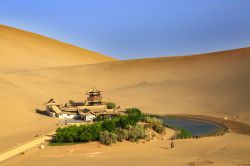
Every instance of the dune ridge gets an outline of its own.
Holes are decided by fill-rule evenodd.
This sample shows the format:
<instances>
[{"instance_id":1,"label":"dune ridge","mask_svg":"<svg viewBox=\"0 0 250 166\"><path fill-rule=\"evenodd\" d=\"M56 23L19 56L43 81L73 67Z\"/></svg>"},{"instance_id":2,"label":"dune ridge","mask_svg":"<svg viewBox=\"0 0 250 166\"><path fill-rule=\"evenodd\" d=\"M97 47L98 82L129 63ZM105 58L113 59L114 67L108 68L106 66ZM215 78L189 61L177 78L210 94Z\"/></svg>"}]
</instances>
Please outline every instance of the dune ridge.
<instances>
[{"instance_id":1,"label":"dune ridge","mask_svg":"<svg viewBox=\"0 0 250 166\"><path fill-rule=\"evenodd\" d=\"M94 52L89 50L74 46L70 44L64 43L57 40L33 33L14 28L0 24L0 51L1 61L0 72L8 72L35 69L57 66L64 66L82 64L99 63L101 62L114 61L115 59L99 53Z\"/></svg>"}]
</instances>

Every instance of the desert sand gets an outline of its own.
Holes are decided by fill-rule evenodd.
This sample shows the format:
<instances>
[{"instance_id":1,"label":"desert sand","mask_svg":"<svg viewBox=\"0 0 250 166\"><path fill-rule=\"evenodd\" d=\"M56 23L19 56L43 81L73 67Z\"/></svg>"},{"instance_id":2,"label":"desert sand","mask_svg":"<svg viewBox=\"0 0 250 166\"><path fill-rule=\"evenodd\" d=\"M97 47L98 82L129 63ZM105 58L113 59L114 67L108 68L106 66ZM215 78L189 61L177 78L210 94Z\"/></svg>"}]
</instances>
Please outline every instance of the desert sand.
<instances>
[{"instance_id":1,"label":"desert sand","mask_svg":"<svg viewBox=\"0 0 250 166\"><path fill-rule=\"evenodd\" d=\"M71 99L78 101L84 100L85 96L84 92L94 86L104 91L104 96L107 101L113 101L123 108L130 107L139 107L143 112L159 114L194 114L214 116L222 118L227 115L228 119L250 124L250 74L250 48L246 48L198 55L175 57L167 57L121 61L116 61L112 58L35 34L0 25L0 98L1 110L0 123L1 127L0 138L0 151L56 128L57 120L52 118L35 113L36 108L43 109L45 102L51 98L55 99L61 104ZM182 149L170 151L159 147L167 145L165 141L152 144L126 146L122 144L112 147L112 152L107 152L106 158L99 155L99 160L87 156L89 163L99 161L96 165L109 161L103 160L112 156L122 160L124 164L130 162L136 158L145 160L138 160L142 166L149 157L148 165L157 161L164 163L168 161L176 162L180 160L180 165L198 159L202 162L206 160L221 164L226 155L236 156L232 160L228 159L227 163L239 163L241 159L241 153L249 156L249 136L233 133L223 137L207 138L198 140L182 140L176 143ZM36 161L46 161L52 157L48 156L59 149L51 147L45 152L39 152L35 150L34 155L48 155L40 158ZM85 161L79 157L75 156L64 162L73 162L84 163ZM34 159L33 152L29 155L24 155L22 161L26 159L28 163ZM224 147L212 149L215 145L226 142ZM231 141L240 143L239 148ZM51 159L51 166L57 160ZM76 147L84 147L87 145L76 145ZM132 149L137 155L131 154ZM208 155L203 158L201 154ZM20 161L14 161L17 165ZM150 146L152 150L147 151ZM185 157L181 159L182 153ZM111 149L107 147L101 149Z\"/></svg>"},{"instance_id":2,"label":"desert sand","mask_svg":"<svg viewBox=\"0 0 250 166\"><path fill-rule=\"evenodd\" d=\"M117 165L125 166L130 165L149 165L147 166L155 165L163 166L167 165L178 166L205 166L209 165L218 166L249 165L250 151L250 147L249 136L231 133L223 136L203 138L199 139L176 140L174 149L169 148L171 141L167 139L154 139L153 141L144 143L136 143L124 142L115 144L110 147L96 143L81 144L55 147L48 146L43 150L38 149L38 148L28 151L2 163L5 166L14 166L23 165L30 166L34 165L41 166L46 165L50 166L57 165L73 165L77 166L86 165L100 166Z\"/></svg>"}]
</instances>

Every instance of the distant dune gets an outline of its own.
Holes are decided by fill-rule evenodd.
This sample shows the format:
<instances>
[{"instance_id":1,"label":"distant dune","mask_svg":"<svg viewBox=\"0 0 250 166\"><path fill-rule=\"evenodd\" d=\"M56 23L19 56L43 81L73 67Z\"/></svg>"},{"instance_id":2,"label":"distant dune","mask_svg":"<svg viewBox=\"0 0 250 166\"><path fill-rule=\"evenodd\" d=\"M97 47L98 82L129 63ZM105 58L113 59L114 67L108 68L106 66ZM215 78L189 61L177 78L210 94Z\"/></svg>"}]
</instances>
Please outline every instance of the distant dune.
<instances>
[{"instance_id":1,"label":"distant dune","mask_svg":"<svg viewBox=\"0 0 250 166\"><path fill-rule=\"evenodd\" d=\"M81 48L65 43L33 33L25 31L2 25L0 25L0 53L1 59L0 72L7 72L23 70L36 69L47 67L58 66L64 66L80 64L98 63L101 62L113 61L115 59L92 51Z\"/></svg>"},{"instance_id":2,"label":"distant dune","mask_svg":"<svg viewBox=\"0 0 250 166\"><path fill-rule=\"evenodd\" d=\"M114 59L57 41L48 38L3 26L0 26L0 51L1 55L0 68L0 100L1 108L0 125L5 127L1 128L0 139L0 150L37 135L56 127L56 120L52 118L34 113L36 108L45 108L42 104L50 98L55 98L58 102L63 103L71 99L80 101L85 99L84 91L94 86L100 89L104 90L104 96L107 101L114 101L122 107L139 107L143 112L162 114L198 114L222 117L226 116L230 119L250 123L250 48L245 48L234 50L191 56L177 57L167 57L135 60L119 61L113 61Z\"/></svg>"},{"instance_id":3,"label":"distant dune","mask_svg":"<svg viewBox=\"0 0 250 166\"><path fill-rule=\"evenodd\" d=\"M207 54L182 57L175 57L157 58L136 60L118 61L99 64L64 67L49 68L40 70L11 74L7 75L10 81L16 82L16 86L29 87L31 93L38 92L35 94L40 94L37 98L40 103L50 97L54 97L64 102L69 98L81 100L84 96L83 90L96 86L104 90L105 97L118 103L125 107L129 107L134 106L139 107L144 111L152 113L173 114L177 113L198 114L210 115L223 117L226 116L229 118L250 123L250 107L249 103L250 93L250 48L245 48L236 50L219 52Z\"/></svg>"}]
</instances>

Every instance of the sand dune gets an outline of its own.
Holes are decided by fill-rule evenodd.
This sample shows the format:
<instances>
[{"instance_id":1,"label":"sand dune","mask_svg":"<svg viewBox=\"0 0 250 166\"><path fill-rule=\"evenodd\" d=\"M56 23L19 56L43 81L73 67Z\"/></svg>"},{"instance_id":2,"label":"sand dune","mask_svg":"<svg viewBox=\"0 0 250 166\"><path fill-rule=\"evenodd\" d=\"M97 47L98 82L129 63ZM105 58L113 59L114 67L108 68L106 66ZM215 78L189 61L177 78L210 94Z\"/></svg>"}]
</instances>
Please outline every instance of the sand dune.
<instances>
[{"instance_id":1,"label":"sand dune","mask_svg":"<svg viewBox=\"0 0 250 166\"><path fill-rule=\"evenodd\" d=\"M0 25L0 53L1 59L0 72L7 72L25 70L56 66L64 66L80 64L98 63L101 62L112 61L115 59L92 51L84 49L65 43L33 33L17 29L2 25Z\"/></svg>"},{"instance_id":2,"label":"sand dune","mask_svg":"<svg viewBox=\"0 0 250 166\"><path fill-rule=\"evenodd\" d=\"M80 101L84 99L84 91L94 86L104 90L104 97L117 103L123 107L139 107L144 111L150 113L173 114L179 113L194 114L199 114L222 117L226 116L231 119L250 123L249 87L250 81L250 48L246 48L235 50L201 55L182 57L158 58L138 60L118 61L104 63L83 65L77 65L65 67L54 67L25 71L2 73L0 79L0 103L2 107L0 121L1 125L8 124L5 128L2 128L0 140L7 143L0 144L0 149L9 146L14 143L9 138L13 139L12 135L23 133L23 139L39 134L43 131L49 130L55 126L56 121L51 118L39 115L35 113L35 108L43 108L42 103L52 97L63 103L71 99Z\"/></svg>"},{"instance_id":3,"label":"sand dune","mask_svg":"<svg viewBox=\"0 0 250 166\"><path fill-rule=\"evenodd\" d=\"M109 100L113 100L124 106L138 106L147 112L158 113L179 113L212 114L222 116L226 115L234 119L244 120L249 123L249 88L250 78L249 74L250 70L249 66L250 62L250 48L243 49L186 57L159 58L139 60L119 61L99 64L49 68L45 69L26 72L22 72L6 75L6 78L15 82L20 86L29 87L31 93L36 90L41 93L45 92L44 100L51 95L62 101L67 101L69 95L74 99L82 99L83 95L82 90L88 89L94 85L104 90L106 96ZM42 100L42 96L37 100Z\"/></svg>"},{"instance_id":4,"label":"sand dune","mask_svg":"<svg viewBox=\"0 0 250 166\"><path fill-rule=\"evenodd\" d=\"M66 102L71 99L80 101L84 99L84 91L94 86L103 90L106 100L115 102L123 107L140 107L144 112L162 114L175 114L179 113L192 114L199 114L222 117L226 116L230 119L232 119L250 124L250 74L250 48L246 48L220 52L199 55L180 57L167 57L137 60L119 61L113 61L114 59L67 44L31 33L4 26L0 26L0 98L1 110L0 123L1 127L0 138L0 150L2 150L33 137L38 134L48 131L56 127L56 120L52 118L40 115L35 113L35 108L45 108L42 104L52 97L62 103Z\"/></svg>"}]
</instances>

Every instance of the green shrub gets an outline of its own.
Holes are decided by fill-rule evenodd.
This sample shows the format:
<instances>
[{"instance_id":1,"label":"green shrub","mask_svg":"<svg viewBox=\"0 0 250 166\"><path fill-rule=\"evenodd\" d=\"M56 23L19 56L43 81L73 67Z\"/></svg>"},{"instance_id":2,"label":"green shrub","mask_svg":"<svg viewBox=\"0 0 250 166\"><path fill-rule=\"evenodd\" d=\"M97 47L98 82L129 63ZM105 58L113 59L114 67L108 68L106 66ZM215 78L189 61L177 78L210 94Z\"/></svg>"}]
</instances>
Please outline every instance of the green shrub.
<instances>
[{"instance_id":1,"label":"green shrub","mask_svg":"<svg viewBox=\"0 0 250 166\"><path fill-rule=\"evenodd\" d=\"M107 109L115 109L116 108L116 104L112 102L107 102L106 105Z\"/></svg>"},{"instance_id":2,"label":"green shrub","mask_svg":"<svg viewBox=\"0 0 250 166\"><path fill-rule=\"evenodd\" d=\"M119 128L119 118L114 118L112 119L105 119L102 123L102 129L105 130L109 131L110 132L114 131L118 126Z\"/></svg>"},{"instance_id":3,"label":"green shrub","mask_svg":"<svg viewBox=\"0 0 250 166\"><path fill-rule=\"evenodd\" d=\"M104 131L100 133L100 143L107 145L111 145L112 143L116 143L117 141L117 135L115 133L111 133L107 131Z\"/></svg>"},{"instance_id":4,"label":"green shrub","mask_svg":"<svg viewBox=\"0 0 250 166\"><path fill-rule=\"evenodd\" d=\"M80 125L78 129L79 129L78 134L78 139L74 142L88 142L92 140L93 140L91 129L91 125Z\"/></svg>"},{"instance_id":5,"label":"green shrub","mask_svg":"<svg viewBox=\"0 0 250 166\"><path fill-rule=\"evenodd\" d=\"M144 120L148 125L148 127L152 128L154 126L158 126L163 125L163 124L162 120L159 119L155 117L146 116Z\"/></svg>"},{"instance_id":6,"label":"green shrub","mask_svg":"<svg viewBox=\"0 0 250 166\"><path fill-rule=\"evenodd\" d=\"M146 136L146 132L143 126L141 125L138 125L134 126L128 126L128 138L127 140L134 142L136 142L140 139L144 139Z\"/></svg>"},{"instance_id":7,"label":"green shrub","mask_svg":"<svg viewBox=\"0 0 250 166\"><path fill-rule=\"evenodd\" d=\"M53 138L53 141L51 141L57 143L68 142L66 143L74 142L75 138L76 140L77 134L73 131L75 130L74 126L69 127L71 128L61 128L57 129L56 134Z\"/></svg>"},{"instance_id":8,"label":"green shrub","mask_svg":"<svg viewBox=\"0 0 250 166\"><path fill-rule=\"evenodd\" d=\"M135 125L141 120L142 116L141 111L139 109L135 108L130 108L132 109L127 109L126 111L128 115L120 116L116 117L112 119L107 119L107 118L103 120L102 125L103 130L109 130L107 131L112 132L117 128L125 128L129 125L135 126L133 125Z\"/></svg>"},{"instance_id":9,"label":"green shrub","mask_svg":"<svg viewBox=\"0 0 250 166\"><path fill-rule=\"evenodd\" d=\"M142 114L140 110L136 108L130 108L126 110L126 112L128 115L128 120L130 125L135 125L136 123L142 119Z\"/></svg>"},{"instance_id":10,"label":"green shrub","mask_svg":"<svg viewBox=\"0 0 250 166\"><path fill-rule=\"evenodd\" d=\"M176 137L179 138L188 138L192 137L192 133L187 130L179 128L180 132L180 134Z\"/></svg>"},{"instance_id":11,"label":"green shrub","mask_svg":"<svg viewBox=\"0 0 250 166\"><path fill-rule=\"evenodd\" d=\"M128 140L128 130L119 128L115 130L115 134L117 135L117 141L122 142L124 140Z\"/></svg>"},{"instance_id":12,"label":"green shrub","mask_svg":"<svg viewBox=\"0 0 250 166\"><path fill-rule=\"evenodd\" d=\"M102 130L102 124L100 123L94 123L90 125L90 131L92 136L92 140L99 140L100 138L100 133Z\"/></svg>"},{"instance_id":13,"label":"green shrub","mask_svg":"<svg viewBox=\"0 0 250 166\"><path fill-rule=\"evenodd\" d=\"M69 102L67 102L71 105L74 105L75 102L73 100L69 100Z\"/></svg>"},{"instance_id":14,"label":"green shrub","mask_svg":"<svg viewBox=\"0 0 250 166\"><path fill-rule=\"evenodd\" d=\"M161 125L162 126L155 125L157 126L153 126L152 129L156 132L160 134L164 133L165 129L165 127Z\"/></svg>"},{"instance_id":15,"label":"green shrub","mask_svg":"<svg viewBox=\"0 0 250 166\"><path fill-rule=\"evenodd\" d=\"M101 132L102 128L101 123L93 123L95 124L88 125L84 125L76 126L74 125L63 128L58 128L56 131L56 133L52 140L52 143L63 143L82 142L86 142L90 141L99 140L99 133Z\"/></svg>"},{"instance_id":16,"label":"green shrub","mask_svg":"<svg viewBox=\"0 0 250 166\"><path fill-rule=\"evenodd\" d=\"M163 121L162 120L155 117L146 116L144 119L144 120L147 124L148 127L151 128L158 133L162 134L165 130L165 128L163 124Z\"/></svg>"},{"instance_id":17,"label":"green shrub","mask_svg":"<svg viewBox=\"0 0 250 166\"><path fill-rule=\"evenodd\" d=\"M121 116L119 120L119 125L121 128L125 128L129 125L130 125L129 117L126 115L122 116Z\"/></svg>"},{"instance_id":18,"label":"green shrub","mask_svg":"<svg viewBox=\"0 0 250 166\"><path fill-rule=\"evenodd\" d=\"M64 139L61 131L57 129L57 132L55 136L53 136L52 142L55 143L60 143L64 142Z\"/></svg>"},{"instance_id":19,"label":"green shrub","mask_svg":"<svg viewBox=\"0 0 250 166\"><path fill-rule=\"evenodd\" d=\"M137 108L128 108L128 110L127 108L125 112L129 115L134 115L141 116L142 115L141 111Z\"/></svg>"}]
</instances>

